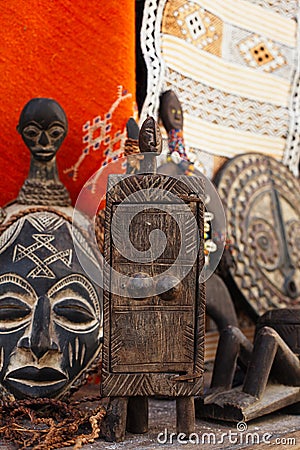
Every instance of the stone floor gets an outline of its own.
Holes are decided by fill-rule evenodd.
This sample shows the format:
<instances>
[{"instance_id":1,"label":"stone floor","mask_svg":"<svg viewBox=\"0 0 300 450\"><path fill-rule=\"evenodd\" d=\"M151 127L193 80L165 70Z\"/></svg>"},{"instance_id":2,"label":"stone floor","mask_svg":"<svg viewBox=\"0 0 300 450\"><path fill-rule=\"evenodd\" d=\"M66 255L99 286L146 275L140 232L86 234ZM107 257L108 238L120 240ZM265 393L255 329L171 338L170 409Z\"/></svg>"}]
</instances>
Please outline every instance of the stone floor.
<instances>
[{"instance_id":1,"label":"stone floor","mask_svg":"<svg viewBox=\"0 0 300 450\"><path fill-rule=\"evenodd\" d=\"M99 440L95 443L83 446L82 450L94 450L98 449L113 450L149 450L153 449L172 450L176 449L191 450L197 448L203 450L219 449L230 450L246 449L251 450L263 450L276 448L281 449L300 449L300 416L286 412L278 412L252 421L246 425L240 424L238 430L235 424L196 419L196 425L195 434L177 439L175 435L176 425L176 403L172 400L165 400L151 399L149 403L149 432L141 435L126 434L126 440L121 443L112 443ZM0 443L0 449L5 450L14 450L16 447ZM90 395L96 392L90 388L85 388L84 395Z\"/></svg>"}]
</instances>

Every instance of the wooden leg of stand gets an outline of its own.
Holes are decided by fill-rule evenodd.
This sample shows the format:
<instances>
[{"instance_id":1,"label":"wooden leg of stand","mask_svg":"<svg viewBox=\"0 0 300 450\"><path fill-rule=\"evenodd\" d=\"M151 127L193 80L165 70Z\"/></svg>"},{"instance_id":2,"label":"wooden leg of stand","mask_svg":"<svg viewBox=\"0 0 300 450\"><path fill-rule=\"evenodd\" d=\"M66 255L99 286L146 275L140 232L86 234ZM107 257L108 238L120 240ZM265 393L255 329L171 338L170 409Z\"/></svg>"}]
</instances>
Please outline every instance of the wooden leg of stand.
<instances>
[{"instance_id":1,"label":"wooden leg of stand","mask_svg":"<svg viewBox=\"0 0 300 450\"><path fill-rule=\"evenodd\" d=\"M135 396L137 397L129 397L128 401L127 418L127 423L126 428L129 432L137 434L142 434L148 432L148 397Z\"/></svg>"},{"instance_id":2,"label":"wooden leg of stand","mask_svg":"<svg viewBox=\"0 0 300 450\"><path fill-rule=\"evenodd\" d=\"M194 397L181 397L176 399L177 424L177 433L184 433L188 436L195 431L195 416Z\"/></svg>"},{"instance_id":3,"label":"wooden leg of stand","mask_svg":"<svg viewBox=\"0 0 300 450\"><path fill-rule=\"evenodd\" d=\"M128 397L111 397L107 410L107 413L102 423L101 428L101 435L108 441L122 442L125 438L126 425Z\"/></svg>"}]
</instances>

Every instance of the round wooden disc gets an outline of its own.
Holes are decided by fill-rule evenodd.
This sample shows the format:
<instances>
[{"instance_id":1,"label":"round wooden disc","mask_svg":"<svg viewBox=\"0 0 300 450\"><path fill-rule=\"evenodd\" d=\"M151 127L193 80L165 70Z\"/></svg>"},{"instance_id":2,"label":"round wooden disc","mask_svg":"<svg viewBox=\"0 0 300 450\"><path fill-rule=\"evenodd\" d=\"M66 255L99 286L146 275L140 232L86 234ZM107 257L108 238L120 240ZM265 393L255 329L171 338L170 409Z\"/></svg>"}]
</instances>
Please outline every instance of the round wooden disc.
<instances>
[{"instance_id":1,"label":"round wooden disc","mask_svg":"<svg viewBox=\"0 0 300 450\"><path fill-rule=\"evenodd\" d=\"M246 154L234 158L227 163L218 174L216 181L218 191L223 203L227 220L227 226L228 238L232 244L234 265L228 268L234 283L253 310L259 315L271 308L278 307L293 307L299 305L300 295L300 191L299 182L292 174L287 167L273 159L259 154Z\"/></svg>"}]
</instances>

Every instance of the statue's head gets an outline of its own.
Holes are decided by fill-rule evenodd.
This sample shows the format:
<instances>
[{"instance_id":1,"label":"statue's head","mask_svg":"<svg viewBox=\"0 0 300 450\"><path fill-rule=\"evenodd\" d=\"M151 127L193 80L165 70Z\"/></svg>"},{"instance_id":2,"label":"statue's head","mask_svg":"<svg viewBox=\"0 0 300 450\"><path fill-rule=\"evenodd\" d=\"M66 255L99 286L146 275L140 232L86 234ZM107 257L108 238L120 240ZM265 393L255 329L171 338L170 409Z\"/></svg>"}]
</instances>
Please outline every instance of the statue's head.
<instances>
[{"instance_id":1,"label":"statue's head","mask_svg":"<svg viewBox=\"0 0 300 450\"><path fill-rule=\"evenodd\" d=\"M139 135L139 145L141 153L152 153L156 155L160 154L162 150L162 139L161 135L160 130L157 123L154 118L149 116L145 120L142 125Z\"/></svg>"},{"instance_id":2,"label":"statue's head","mask_svg":"<svg viewBox=\"0 0 300 450\"><path fill-rule=\"evenodd\" d=\"M168 90L161 95L160 100L160 116L163 124L167 132L173 129L182 130L183 126L183 119L182 108L179 100L174 91Z\"/></svg>"},{"instance_id":3,"label":"statue's head","mask_svg":"<svg viewBox=\"0 0 300 450\"><path fill-rule=\"evenodd\" d=\"M47 210L34 212L22 213L5 230L0 236L0 384L17 398L58 397L64 393L87 372L100 353L100 344L102 336L102 292L91 280L88 274L82 269L77 256L79 251L87 263L91 271L99 272L99 266L87 237L59 212Z\"/></svg>"},{"instance_id":4,"label":"statue's head","mask_svg":"<svg viewBox=\"0 0 300 450\"><path fill-rule=\"evenodd\" d=\"M55 100L46 98L34 98L29 101L22 110L17 128L34 159L38 161L45 162L52 160L55 156L63 141L68 131L68 125L66 116L64 111L61 107Z\"/></svg>"}]
</instances>

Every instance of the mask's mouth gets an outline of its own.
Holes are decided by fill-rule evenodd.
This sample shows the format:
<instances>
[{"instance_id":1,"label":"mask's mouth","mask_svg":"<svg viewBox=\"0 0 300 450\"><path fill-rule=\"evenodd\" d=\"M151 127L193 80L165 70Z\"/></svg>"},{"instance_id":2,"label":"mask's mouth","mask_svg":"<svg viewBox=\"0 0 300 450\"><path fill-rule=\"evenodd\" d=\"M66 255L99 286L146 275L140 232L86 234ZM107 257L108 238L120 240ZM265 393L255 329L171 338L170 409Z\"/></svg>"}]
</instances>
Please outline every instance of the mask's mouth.
<instances>
[{"instance_id":1,"label":"mask's mouth","mask_svg":"<svg viewBox=\"0 0 300 450\"><path fill-rule=\"evenodd\" d=\"M47 146L49 147L36 147L33 152L35 156L42 157L49 157L54 155L56 151L52 146Z\"/></svg>"},{"instance_id":2,"label":"mask's mouth","mask_svg":"<svg viewBox=\"0 0 300 450\"><path fill-rule=\"evenodd\" d=\"M27 366L22 368L14 370L8 373L5 377L5 381L8 383L14 383L23 384L29 386L54 386L63 382L64 384L67 380L66 375L60 371L49 367L46 367L41 369L31 366Z\"/></svg>"}]
</instances>

